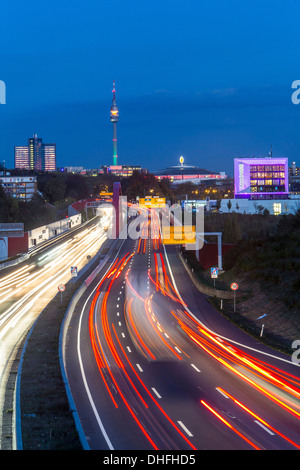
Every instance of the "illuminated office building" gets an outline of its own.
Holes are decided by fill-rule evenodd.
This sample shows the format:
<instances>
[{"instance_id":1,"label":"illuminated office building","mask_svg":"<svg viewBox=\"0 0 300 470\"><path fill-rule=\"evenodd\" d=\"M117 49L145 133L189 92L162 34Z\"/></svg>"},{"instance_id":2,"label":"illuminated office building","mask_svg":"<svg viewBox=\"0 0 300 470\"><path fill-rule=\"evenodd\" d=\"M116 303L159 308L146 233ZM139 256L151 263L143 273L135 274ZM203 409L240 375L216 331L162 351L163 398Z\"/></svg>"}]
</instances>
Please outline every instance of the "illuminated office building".
<instances>
[{"instance_id":1,"label":"illuminated office building","mask_svg":"<svg viewBox=\"0 0 300 470\"><path fill-rule=\"evenodd\" d=\"M283 199L288 198L289 191L288 178L288 158L278 158L268 157L266 158L238 158L234 159L234 181L235 199Z\"/></svg>"},{"instance_id":2,"label":"illuminated office building","mask_svg":"<svg viewBox=\"0 0 300 470\"><path fill-rule=\"evenodd\" d=\"M28 146L15 146L15 168L26 170L47 171L56 171L56 144L46 144L42 142L42 139L37 137L37 134L34 134L33 137L28 139Z\"/></svg>"},{"instance_id":3,"label":"illuminated office building","mask_svg":"<svg viewBox=\"0 0 300 470\"><path fill-rule=\"evenodd\" d=\"M42 170L42 139L37 137L37 134L34 134L33 138L29 138L28 140L29 154L29 165L31 170Z\"/></svg>"},{"instance_id":4,"label":"illuminated office building","mask_svg":"<svg viewBox=\"0 0 300 470\"><path fill-rule=\"evenodd\" d=\"M44 171L55 171L56 169L56 144L43 144L42 153L43 157L42 161L44 166Z\"/></svg>"},{"instance_id":5,"label":"illuminated office building","mask_svg":"<svg viewBox=\"0 0 300 470\"><path fill-rule=\"evenodd\" d=\"M15 168L16 168L24 170L28 170L30 169L29 160L29 150L28 146L15 146Z\"/></svg>"}]
</instances>

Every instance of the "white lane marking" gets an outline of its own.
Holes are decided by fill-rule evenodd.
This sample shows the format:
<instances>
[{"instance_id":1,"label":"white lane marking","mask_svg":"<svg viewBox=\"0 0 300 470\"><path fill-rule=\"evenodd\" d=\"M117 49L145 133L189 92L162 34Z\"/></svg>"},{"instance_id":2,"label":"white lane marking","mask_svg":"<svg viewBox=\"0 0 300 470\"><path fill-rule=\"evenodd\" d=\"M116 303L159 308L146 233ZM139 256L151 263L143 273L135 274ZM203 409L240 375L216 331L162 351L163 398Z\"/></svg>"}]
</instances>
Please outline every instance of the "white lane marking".
<instances>
[{"instance_id":1,"label":"white lane marking","mask_svg":"<svg viewBox=\"0 0 300 470\"><path fill-rule=\"evenodd\" d=\"M186 427L181 421L177 421L178 423L187 434L189 437L193 437L193 435Z\"/></svg>"},{"instance_id":2,"label":"white lane marking","mask_svg":"<svg viewBox=\"0 0 300 470\"><path fill-rule=\"evenodd\" d=\"M202 372L193 364L190 365L198 372Z\"/></svg>"},{"instance_id":3,"label":"white lane marking","mask_svg":"<svg viewBox=\"0 0 300 470\"><path fill-rule=\"evenodd\" d=\"M143 372L143 370L139 364L136 364L137 368L141 371L139 372Z\"/></svg>"},{"instance_id":4,"label":"white lane marking","mask_svg":"<svg viewBox=\"0 0 300 470\"><path fill-rule=\"evenodd\" d=\"M222 395L226 398L229 398L224 392L217 387L216 386L216 390Z\"/></svg>"},{"instance_id":5,"label":"white lane marking","mask_svg":"<svg viewBox=\"0 0 300 470\"><path fill-rule=\"evenodd\" d=\"M209 328L195 316L187 306L185 306L185 307L188 312L199 324L203 326L209 331L213 334L215 334L219 339L223 339L239 346L244 347L253 351L273 358L290 364L295 366L300 367L300 364L299 364L295 362L294 363L287 359L259 350L245 344L237 342L229 338L220 335L215 332ZM164 243L163 246L164 252L168 267L174 287L180 300L184 303L177 286L171 268L166 250Z\"/></svg>"},{"instance_id":6,"label":"white lane marking","mask_svg":"<svg viewBox=\"0 0 300 470\"><path fill-rule=\"evenodd\" d=\"M77 350L79 362L81 373L86 391L92 408L97 421L99 427L103 435L110 450L115 450L107 434L96 407L92 397L92 395L88 386L87 380L84 369L83 364L81 353L80 340L81 335L82 321L83 313L90 299L97 289L99 284L92 290L92 291L86 300L81 311L80 318L77 335ZM113 261L116 259L123 245L124 241L123 241ZM110 269L108 268L105 274L106 275ZM103 275L102 279L105 277Z\"/></svg>"},{"instance_id":7,"label":"white lane marking","mask_svg":"<svg viewBox=\"0 0 300 470\"><path fill-rule=\"evenodd\" d=\"M254 422L260 426L267 432L271 435L275 435L274 433L260 422L258 420L254 420Z\"/></svg>"},{"instance_id":8,"label":"white lane marking","mask_svg":"<svg viewBox=\"0 0 300 470\"><path fill-rule=\"evenodd\" d=\"M122 337L125 338L125 334L123 333L122 332Z\"/></svg>"},{"instance_id":9,"label":"white lane marking","mask_svg":"<svg viewBox=\"0 0 300 470\"><path fill-rule=\"evenodd\" d=\"M128 353L129 351L131 354L131 350L129 346L127 346Z\"/></svg>"},{"instance_id":10,"label":"white lane marking","mask_svg":"<svg viewBox=\"0 0 300 470\"><path fill-rule=\"evenodd\" d=\"M121 326L121 322L118 322L119 326Z\"/></svg>"},{"instance_id":11,"label":"white lane marking","mask_svg":"<svg viewBox=\"0 0 300 470\"><path fill-rule=\"evenodd\" d=\"M162 398L155 388L153 387L151 388L155 394L158 398Z\"/></svg>"},{"instance_id":12,"label":"white lane marking","mask_svg":"<svg viewBox=\"0 0 300 470\"><path fill-rule=\"evenodd\" d=\"M181 354L182 353L180 349L176 346L175 345L175 350Z\"/></svg>"}]
</instances>

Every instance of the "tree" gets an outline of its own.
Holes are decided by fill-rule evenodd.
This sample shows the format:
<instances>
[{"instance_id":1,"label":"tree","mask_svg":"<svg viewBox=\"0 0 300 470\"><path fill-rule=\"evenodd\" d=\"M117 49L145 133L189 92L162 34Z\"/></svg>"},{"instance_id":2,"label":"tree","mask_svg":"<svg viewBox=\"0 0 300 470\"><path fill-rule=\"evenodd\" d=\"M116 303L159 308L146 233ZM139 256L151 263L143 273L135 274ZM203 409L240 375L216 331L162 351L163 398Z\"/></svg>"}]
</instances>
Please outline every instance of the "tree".
<instances>
[{"instance_id":1,"label":"tree","mask_svg":"<svg viewBox=\"0 0 300 470\"><path fill-rule=\"evenodd\" d=\"M125 184L126 188L125 193L129 200L136 200L137 196L142 198L150 194L157 195L161 195L161 191L157 180L153 174L144 174L137 171L134 171L132 175ZM124 182L122 186L122 192L124 189Z\"/></svg>"},{"instance_id":2,"label":"tree","mask_svg":"<svg viewBox=\"0 0 300 470\"><path fill-rule=\"evenodd\" d=\"M228 243L237 243L242 237L242 232L238 219L238 214L234 213L230 214L226 214L226 217L224 225L224 241Z\"/></svg>"},{"instance_id":3,"label":"tree","mask_svg":"<svg viewBox=\"0 0 300 470\"><path fill-rule=\"evenodd\" d=\"M63 177L58 177L60 176L52 174L46 183L44 189L43 193L46 199L52 204L64 198L65 197L66 185Z\"/></svg>"},{"instance_id":4,"label":"tree","mask_svg":"<svg viewBox=\"0 0 300 470\"><path fill-rule=\"evenodd\" d=\"M198 189L198 186L191 182L184 182L182 183L177 185L175 191L175 192L178 198L179 197L183 195L187 195L188 199L195 199L195 191L199 190Z\"/></svg>"},{"instance_id":5,"label":"tree","mask_svg":"<svg viewBox=\"0 0 300 470\"><path fill-rule=\"evenodd\" d=\"M258 213L261 214L263 213L264 207L261 205L257 205L256 210L257 208Z\"/></svg>"},{"instance_id":6,"label":"tree","mask_svg":"<svg viewBox=\"0 0 300 470\"><path fill-rule=\"evenodd\" d=\"M70 197L76 200L87 198L92 190L90 186L86 177L82 175L69 173L67 176L65 183L65 193L63 197Z\"/></svg>"},{"instance_id":7,"label":"tree","mask_svg":"<svg viewBox=\"0 0 300 470\"><path fill-rule=\"evenodd\" d=\"M15 198L9 198L8 202L9 204L9 218L11 223L13 223L18 222L19 212L19 201Z\"/></svg>"}]
</instances>

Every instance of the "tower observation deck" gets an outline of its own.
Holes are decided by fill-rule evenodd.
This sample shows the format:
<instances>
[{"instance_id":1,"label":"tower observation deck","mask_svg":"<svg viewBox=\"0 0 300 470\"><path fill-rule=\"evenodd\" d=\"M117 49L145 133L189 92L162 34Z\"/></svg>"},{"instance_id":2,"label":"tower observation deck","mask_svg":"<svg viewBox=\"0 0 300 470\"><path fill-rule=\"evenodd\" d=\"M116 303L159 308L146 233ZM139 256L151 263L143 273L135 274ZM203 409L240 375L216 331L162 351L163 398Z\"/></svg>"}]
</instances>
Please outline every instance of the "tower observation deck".
<instances>
[{"instance_id":1,"label":"tower observation deck","mask_svg":"<svg viewBox=\"0 0 300 470\"><path fill-rule=\"evenodd\" d=\"M115 81L113 81L113 91L112 89L113 96L111 109L110 114L110 119L113 124L113 165L117 165L118 158L117 151L117 131L116 126L119 119L119 113L118 108L116 103L116 99L115 95L116 95L115 85Z\"/></svg>"}]
</instances>

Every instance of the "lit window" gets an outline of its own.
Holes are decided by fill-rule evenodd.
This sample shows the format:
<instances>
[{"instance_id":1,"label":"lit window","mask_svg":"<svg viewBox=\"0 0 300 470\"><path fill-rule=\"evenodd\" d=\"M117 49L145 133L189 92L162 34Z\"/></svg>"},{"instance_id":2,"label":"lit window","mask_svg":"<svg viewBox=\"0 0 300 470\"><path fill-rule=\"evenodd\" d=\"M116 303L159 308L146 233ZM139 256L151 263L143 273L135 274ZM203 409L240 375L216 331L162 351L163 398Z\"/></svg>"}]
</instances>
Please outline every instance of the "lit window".
<instances>
[{"instance_id":1,"label":"lit window","mask_svg":"<svg viewBox=\"0 0 300 470\"><path fill-rule=\"evenodd\" d=\"M274 203L273 205L273 209L274 215L280 215L281 213L281 203Z\"/></svg>"}]
</instances>

